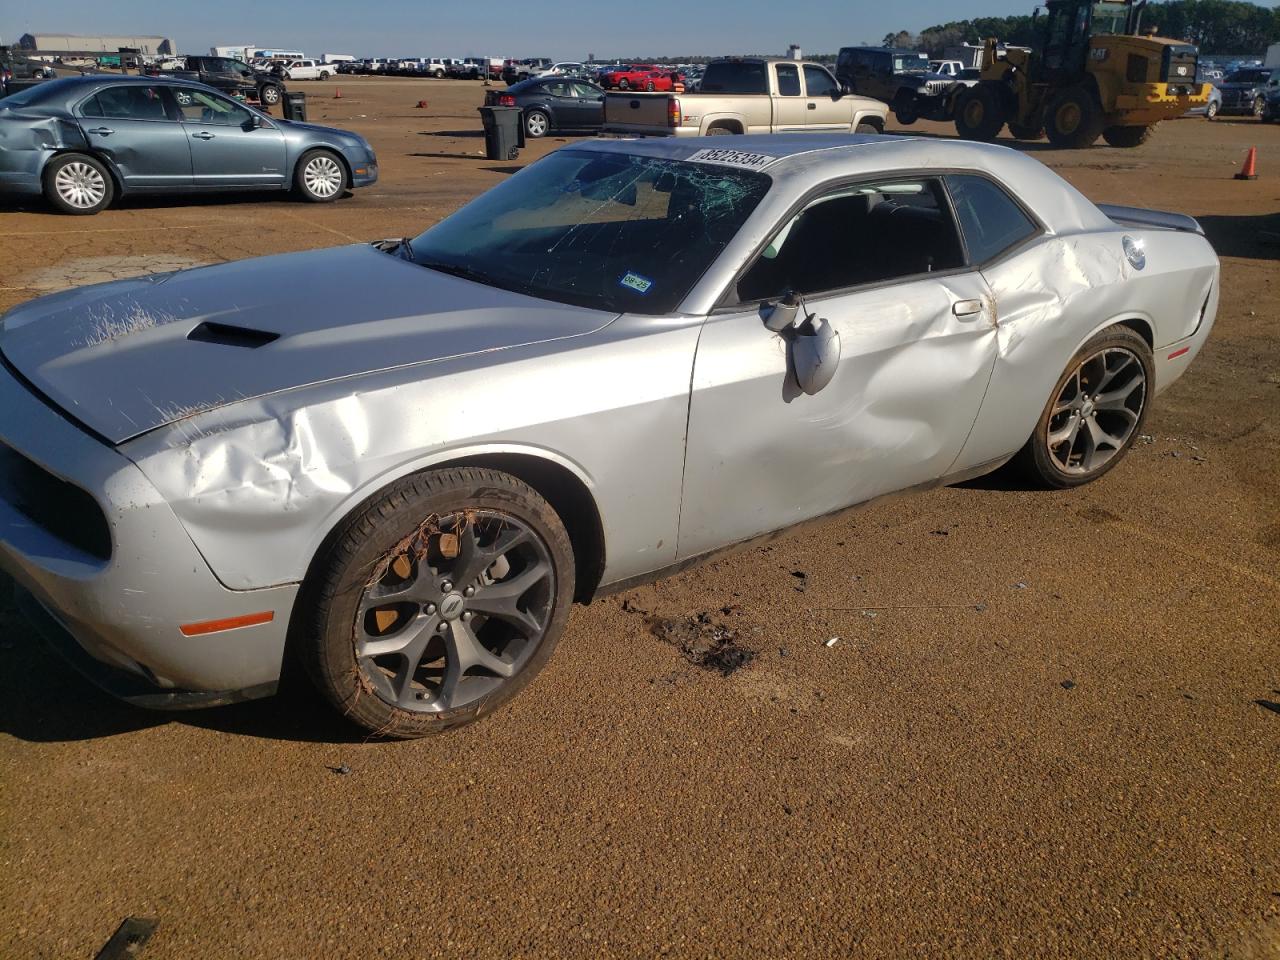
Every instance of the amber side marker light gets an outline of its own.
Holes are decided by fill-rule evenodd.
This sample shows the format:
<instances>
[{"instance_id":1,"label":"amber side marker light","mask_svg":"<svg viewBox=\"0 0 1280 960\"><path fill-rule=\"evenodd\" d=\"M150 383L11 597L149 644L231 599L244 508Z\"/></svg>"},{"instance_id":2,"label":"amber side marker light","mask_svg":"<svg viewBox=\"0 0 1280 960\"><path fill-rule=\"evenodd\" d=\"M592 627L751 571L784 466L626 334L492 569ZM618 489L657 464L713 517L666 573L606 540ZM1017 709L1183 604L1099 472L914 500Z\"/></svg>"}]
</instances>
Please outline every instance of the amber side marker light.
<instances>
[{"instance_id":1,"label":"amber side marker light","mask_svg":"<svg viewBox=\"0 0 1280 960\"><path fill-rule=\"evenodd\" d=\"M180 632L187 637L203 635L272 622L274 618L274 611L265 611L240 616L196 623L180 625Z\"/></svg>"}]
</instances>

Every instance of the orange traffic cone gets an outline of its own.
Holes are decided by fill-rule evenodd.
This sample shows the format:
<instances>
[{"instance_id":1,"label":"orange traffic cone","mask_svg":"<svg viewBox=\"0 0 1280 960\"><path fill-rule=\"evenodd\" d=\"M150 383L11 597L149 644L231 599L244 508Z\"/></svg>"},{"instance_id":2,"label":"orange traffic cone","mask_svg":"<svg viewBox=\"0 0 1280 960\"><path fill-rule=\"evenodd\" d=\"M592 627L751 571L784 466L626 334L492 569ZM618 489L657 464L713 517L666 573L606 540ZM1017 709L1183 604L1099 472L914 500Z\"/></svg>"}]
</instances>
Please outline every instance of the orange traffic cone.
<instances>
[{"instance_id":1,"label":"orange traffic cone","mask_svg":"<svg viewBox=\"0 0 1280 960\"><path fill-rule=\"evenodd\" d=\"M1250 148L1241 171L1235 175L1235 179L1240 180L1254 180L1258 179L1256 171L1256 162L1257 148L1255 146Z\"/></svg>"},{"instance_id":2,"label":"orange traffic cone","mask_svg":"<svg viewBox=\"0 0 1280 960\"><path fill-rule=\"evenodd\" d=\"M343 98L339 87L335 89L334 99L341 99Z\"/></svg>"}]
</instances>

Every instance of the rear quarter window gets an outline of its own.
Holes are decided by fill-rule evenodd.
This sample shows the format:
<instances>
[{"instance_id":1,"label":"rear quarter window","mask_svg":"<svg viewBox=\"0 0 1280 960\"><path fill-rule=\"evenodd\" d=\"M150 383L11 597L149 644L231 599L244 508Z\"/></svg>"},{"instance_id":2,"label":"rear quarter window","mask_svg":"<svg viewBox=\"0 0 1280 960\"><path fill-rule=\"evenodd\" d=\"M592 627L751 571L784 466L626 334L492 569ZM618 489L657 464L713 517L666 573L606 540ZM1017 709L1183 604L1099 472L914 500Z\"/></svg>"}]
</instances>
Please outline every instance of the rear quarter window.
<instances>
[{"instance_id":1,"label":"rear quarter window","mask_svg":"<svg viewBox=\"0 0 1280 960\"><path fill-rule=\"evenodd\" d=\"M952 175L947 178L947 183L968 250L970 264L981 265L994 259L1038 233L1039 227L1013 198L1001 187L992 181L976 175Z\"/></svg>"}]
</instances>

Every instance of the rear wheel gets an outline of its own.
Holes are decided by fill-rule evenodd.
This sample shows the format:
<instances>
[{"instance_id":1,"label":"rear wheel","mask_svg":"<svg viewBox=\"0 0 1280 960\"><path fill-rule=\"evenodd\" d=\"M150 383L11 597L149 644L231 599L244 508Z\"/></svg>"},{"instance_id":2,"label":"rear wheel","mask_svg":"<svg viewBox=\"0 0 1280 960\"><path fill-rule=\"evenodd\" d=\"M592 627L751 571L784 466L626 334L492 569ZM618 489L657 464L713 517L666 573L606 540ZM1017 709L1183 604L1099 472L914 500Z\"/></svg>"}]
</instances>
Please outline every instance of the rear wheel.
<instances>
[{"instance_id":1,"label":"rear wheel","mask_svg":"<svg viewBox=\"0 0 1280 960\"><path fill-rule=\"evenodd\" d=\"M46 167L43 177L43 192L50 203L61 212L77 215L93 215L106 208L111 203L114 193L114 183L108 170L100 161L88 155L72 153L55 157Z\"/></svg>"},{"instance_id":2,"label":"rear wheel","mask_svg":"<svg viewBox=\"0 0 1280 960\"><path fill-rule=\"evenodd\" d=\"M321 71L319 75L319 79L323 81L328 80L330 76L329 71Z\"/></svg>"},{"instance_id":3,"label":"rear wheel","mask_svg":"<svg viewBox=\"0 0 1280 960\"><path fill-rule=\"evenodd\" d=\"M730 128L723 126L713 126L707 130L706 135L709 136L726 136L735 135L736 131Z\"/></svg>"},{"instance_id":4,"label":"rear wheel","mask_svg":"<svg viewBox=\"0 0 1280 960\"><path fill-rule=\"evenodd\" d=\"M517 695L548 661L567 621L574 585L573 551L562 522L545 500L523 482L494 470L465 468L432 471L399 480L345 523L307 583L298 646L303 662L322 694L345 715L376 734L398 738L421 737L478 719Z\"/></svg>"},{"instance_id":5,"label":"rear wheel","mask_svg":"<svg viewBox=\"0 0 1280 960\"><path fill-rule=\"evenodd\" d=\"M1155 131L1157 124L1139 126L1114 126L1104 129L1102 136L1109 145L1118 148L1132 148L1137 147L1147 142Z\"/></svg>"},{"instance_id":6,"label":"rear wheel","mask_svg":"<svg viewBox=\"0 0 1280 960\"><path fill-rule=\"evenodd\" d=\"M265 106L269 107L279 103L282 100L283 90L279 85L273 84L267 84L262 87L259 93L260 102Z\"/></svg>"},{"instance_id":7,"label":"rear wheel","mask_svg":"<svg viewBox=\"0 0 1280 960\"><path fill-rule=\"evenodd\" d=\"M1103 132L1104 119L1100 106L1094 99L1090 91L1078 86L1062 92L1049 105L1046 111L1046 132L1051 143L1056 147L1067 149L1079 149L1091 146Z\"/></svg>"},{"instance_id":8,"label":"rear wheel","mask_svg":"<svg viewBox=\"0 0 1280 960\"><path fill-rule=\"evenodd\" d=\"M895 118L899 124L906 126L913 125L920 117L916 108L914 94L907 91L901 91L895 98L893 106Z\"/></svg>"},{"instance_id":9,"label":"rear wheel","mask_svg":"<svg viewBox=\"0 0 1280 960\"><path fill-rule=\"evenodd\" d=\"M1260 118L1266 114L1266 100L1262 97L1257 97L1253 103L1251 112L1253 116Z\"/></svg>"},{"instance_id":10,"label":"rear wheel","mask_svg":"<svg viewBox=\"0 0 1280 960\"><path fill-rule=\"evenodd\" d=\"M550 130L551 124L548 115L542 111L537 109L528 111L525 115L525 125L527 137L536 139L546 136Z\"/></svg>"},{"instance_id":11,"label":"rear wheel","mask_svg":"<svg viewBox=\"0 0 1280 960\"><path fill-rule=\"evenodd\" d=\"M655 90L655 85L653 81L647 81L645 85L645 91L651 92Z\"/></svg>"},{"instance_id":12,"label":"rear wheel","mask_svg":"<svg viewBox=\"0 0 1280 960\"><path fill-rule=\"evenodd\" d=\"M618 89L625 91L630 89L629 81L625 78L618 80Z\"/></svg>"},{"instance_id":13,"label":"rear wheel","mask_svg":"<svg viewBox=\"0 0 1280 960\"><path fill-rule=\"evenodd\" d=\"M982 82L966 91L960 98L956 106L955 123L959 136L966 139L984 142L994 142L1005 123L1004 95L1002 90L993 82Z\"/></svg>"},{"instance_id":14,"label":"rear wheel","mask_svg":"<svg viewBox=\"0 0 1280 960\"><path fill-rule=\"evenodd\" d=\"M1033 478L1050 487L1063 488L1079 486L1099 478L1118 463L1140 433L1146 417L1153 374L1152 352L1144 339L1128 327L1113 327L1095 336L1081 348L1055 386L1033 434L1018 456L1022 467Z\"/></svg>"}]
</instances>

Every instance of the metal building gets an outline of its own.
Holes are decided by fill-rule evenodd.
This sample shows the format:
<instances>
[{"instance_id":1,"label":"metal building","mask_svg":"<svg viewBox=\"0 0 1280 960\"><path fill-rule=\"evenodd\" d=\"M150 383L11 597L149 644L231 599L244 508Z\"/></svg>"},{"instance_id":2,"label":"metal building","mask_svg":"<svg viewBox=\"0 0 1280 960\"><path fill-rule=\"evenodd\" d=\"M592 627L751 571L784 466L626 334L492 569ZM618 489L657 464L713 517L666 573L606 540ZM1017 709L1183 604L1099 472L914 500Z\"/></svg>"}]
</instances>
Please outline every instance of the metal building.
<instances>
[{"instance_id":1,"label":"metal building","mask_svg":"<svg viewBox=\"0 0 1280 960\"><path fill-rule=\"evenodd\" d=\"M173 56L176 48L170 38L155 36L85 36L39 33L27 33L18 40L19 48L30 53L65 55L91 56L106 53L115 54L121 48L136 48L142 55Z\"/></svg>"}]
</instances>

